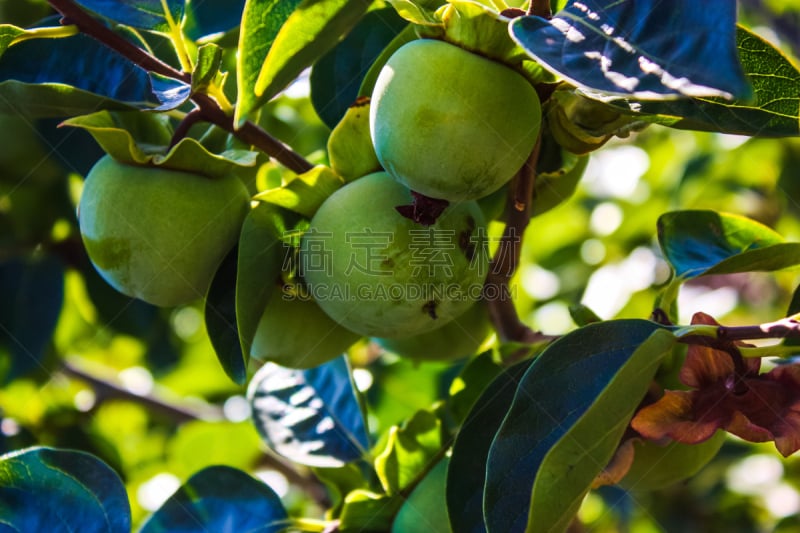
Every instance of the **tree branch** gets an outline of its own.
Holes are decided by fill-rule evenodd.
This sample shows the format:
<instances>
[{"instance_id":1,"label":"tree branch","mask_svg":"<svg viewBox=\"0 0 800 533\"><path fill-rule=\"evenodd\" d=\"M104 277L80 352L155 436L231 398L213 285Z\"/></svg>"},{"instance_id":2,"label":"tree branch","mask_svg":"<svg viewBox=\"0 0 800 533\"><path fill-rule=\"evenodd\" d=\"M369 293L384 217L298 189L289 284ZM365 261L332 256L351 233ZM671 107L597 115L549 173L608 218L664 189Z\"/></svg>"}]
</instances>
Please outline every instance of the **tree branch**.
<instances>
[{"instance_id":1,"label":"tree branch","mask_svg":"<svg viewBox=\"0 0 800 533\"><path fill-rule=\"evenodd\" d=\"M530 156L510 184L506 210L507 214L506 226L495 256L490 263L489 270L484 287L484 296L487 302L491 319L501 341L513 341L530 344L552 340L552 337L536 332L520 321L515 308L509 287L510 281L516 271L520 260L523 236L530 219L531 205L535 180L535 170L539 157L541 142L541 136L537 141Z\"/></svg>"},{"instance_id":2,"label":"tree branch","mask_svg":"<svg viewBox=\"0 0 800 533\"><path fill-rule=\"evenodd\" d=\"M63 16L62 23L76 25L80 31L127 58L132 62L146 70L191 84L191 74L176 69L123 38L91 16L72 0L48 0L49 4ZM287 168L297 173L304 173L314 166L286 145L258 126L248 121L241 128L236 128L232 118L226 115L216 100L204 94L196 93L190 97L201 110L203 118L237 137L244 142L255 147L269 155Z\"/></svg>"},{"instance_id":3,"label":"tree branch","mask_svg":"<svg viewBox=\"0 0 800 533\"><path fill-rule=\"evenodd\" d=\"M552 17L552 12L550 4L550 0L531 0L531 4L527 14L537 16L550 20Z\"/></svg>"}]
</instances>

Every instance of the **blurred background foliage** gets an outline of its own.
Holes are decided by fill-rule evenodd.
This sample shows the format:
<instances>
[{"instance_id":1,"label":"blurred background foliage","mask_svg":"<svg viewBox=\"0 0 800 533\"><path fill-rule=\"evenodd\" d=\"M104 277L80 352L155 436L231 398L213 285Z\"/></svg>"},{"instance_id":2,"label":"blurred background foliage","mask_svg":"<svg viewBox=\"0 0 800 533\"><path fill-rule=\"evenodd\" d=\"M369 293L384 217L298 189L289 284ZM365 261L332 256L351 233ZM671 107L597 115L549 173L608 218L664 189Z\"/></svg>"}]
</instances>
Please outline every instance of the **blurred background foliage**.
<instances>
[{"instance_id":1,"label":"blurred background foliage","mask_svg":"<svg viewBox=\"0 0 800 533\"><path fill-rule=\"evenodd\" d=\"M200 303L164 311L116 293L101 280L85 257L76 225L75 204L84 175L102 152L82 129L58 129L58 121L0 115L0 454L35 444L81 449L99 456L118 472L127 486L136 524L160 505L189 475L210 464L227 464L262 476L282 497L291 514L319 517L325 495L315 498L310 473L288 466L264 448L250 420L245 393L224 375L205 333ZM534 219L525 237L523 260L514 284L520 316L535 328L554 335L574 328L569 308L582 303L603 318L648 316L669 270L660 256L655 234L658 215L673 209L714 209L748 216L774 228L790 241L800 241L800 139L753 139L652 127L627 139L615 140L594 154L577 193L568 202ZM631 494L611 487L590 494L579 515L592 532L635 531L716 532L795 531L800 517L800 462L795 456L782 461L772 445L748 445L731 438L717 458L694 479L656 493ZM460 366L440 363L411 364L364 342L353 349L356 383L366 396L370 429L376 436L445 396ZM687 284L679 297L682 322L701 309L726 324L753 324L785 317L799 280L796 272L705 277ZM302 79L263 110L261 125L313 161L324 162L328 127L316 116L307 94L308 83ZM800 49L800 1L741 0L740 19L795 57ZM40 0L4 0L0 2L0 21L26 26L51 13ZM262 188L275 179L274 166L264 165L255 181Z\"/></svg>"}]
</instances>

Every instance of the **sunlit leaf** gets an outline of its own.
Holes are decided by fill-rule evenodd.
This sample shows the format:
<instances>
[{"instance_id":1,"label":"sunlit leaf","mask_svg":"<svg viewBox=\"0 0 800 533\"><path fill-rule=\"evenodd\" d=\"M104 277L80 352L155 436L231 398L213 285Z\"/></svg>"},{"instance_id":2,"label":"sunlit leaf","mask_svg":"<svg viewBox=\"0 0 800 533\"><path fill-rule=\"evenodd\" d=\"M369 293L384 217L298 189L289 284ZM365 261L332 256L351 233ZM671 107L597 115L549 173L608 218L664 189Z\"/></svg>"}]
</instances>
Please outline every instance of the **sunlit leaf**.
<instances>
[{"instance_id":1,"label":"sunlit leaf","mask_svg":"<svg viewBox=\"0 0 800 533\"><path fill-rule=\"evenodd\" d=\"M82 128L88 131L101 146L105 153L109 154L119 161L134 165L152 165L215 177L224 177L229 175L237 168L255 166L257 156L256 152L238 149L231 149L219 154L213 154L194 138L185 137L167 151L172 132L166 116L136 112L124 113L102 111L65 120L62 125Z\"/></svg>"},{"instance_id":2,"label":"sunlit leaf","mask_svg":"<svg viewBox=\"0 0 800 533\"><path fill-rule=\"evenodd\" d=\"M337 467L365 456L369 442L365 424L351 379L346 358L342 356L315 368L304 370L289 369L270 363L265 364L255 375L248 388L248 396L252 405L255 424L268 446L281 455L297 463L321 467Z\"/></svg>"},{"instance_id":3,"label":"sunlit leaf","mask_svg":"<svg viewBox=\"0 0 800 533\"><path fill-rule=\"evenodd\" d=\"M800 243L788 243L775 231L753 220L741 216L704 210L689 210L666 213L658 219L659 242L666 258L678 277L686 279L701 275L756 271L773 271L800 265Z\"/></svg>"},{"instance_id":4,"label":"sunlit leaf","mask_svg":"<svg viewBox=\"0 0 800 533\"><path fill-rule=\"evenodd\" d=\"M50 531L94 531L102 533L129 533L131 526L131 513L125 488L117 474L103 462L88 453L40 447L36 447L0 456L0 529L7 531L31 532Z\"/></svg>"},{"instance_id":5,"label":"sunlit leaf","mask_svg":"<svg viewBox=\"0 0 800 533\"><path fill-rule=\"evenodd\" d=\"M238 92L236 112L236 122L240 123L248 117L261 103L255 92L256 83L267 55L283 25L302 0L247 0L242 15L237 60L237 84Z\"/></svg>"},{"instance_id":6,"label":"sunlit leaf","mask_svg":"<svg viewBox=\"0 0 800 533\"><path fill-rule=\"evenodd\" d=\"M185 4L185 0L76 0L77 3L102 16L119 23L138 28L151 30L168 31L171 26L176 26L182 18ZM168 12L164 9L166 5Z\"/></svg>"},{"instance_id":7,"label":"sunlit leaf","mask_svg":"<svg viewBox=\"0 0 800 533\"><path fill-rule=\"evenodd\" d=\"M441 422L435 414L429 411L419 411L401 426L395 426L390 429L385 447L375 459L375 469L387 495L395 494L413 482L429 465L436 457L442 446L442 431Z\"/></svg>"},{"instance_id":8,"label":"sunlit leaf","mask_svg":"<svg viewBox=\"0 0 800 533\"><path fill-rule=\"evenodd\" d=\"M629 110L652 115L643 119L675 128L703 131L714 131L732 134L765 137L795 136L800 134L800 71L786 56L773 45L751 31L739 26L736 35L740 58L745 72L753 87L753 99L728 101L717 98L698 98L659 102L628 100L614 100L612 104Z\"/></svg>"},{"instance_id":9,"label":"sunlit leaf","mask_svg":"<svg viewBox=\"0 0 800 533\"><path fill-rule=\"evenodd\" d=\"M344 181L332 170L325 166L319 165L309 171L294 178L286 185L259 193L254 199L292 211L308 217L312 217L319 207L331 194L344 185Z\"/></svg>"},{"instance_id":10,"label":"sunlit leaf","mask_svg":"<svg viewBox=\"0 0 800 533\"><path fill-rule=\"evenodd\" d=\"M153 533L181 531L246 531L250 533L278 533L285 530L288 524L288 515L279 497L269 486L241 471L227 466L211 466L195 474L154 513L142 526L139 533Z\"/></svg>"},{"instance_id":11,"label":"sunlit leaf","mask_svg":"<svg viewBox=\"0 0 800 533\"><path fill-rule=\"evenodd\" d=\"M512 404L492 442L488 457L483 508L488 532L515 531L544 532L565 530L596 476L610 460L638 404L644 396L661 360L674 344L674 336L654 323L643 320L619 320L587 325L557 340L538 356L521 380Z\"/></svg>"},{"instance_id":12,"label":"sunlit leaf","mask_svg":"<svg viewBox=\"0 0 800 533\"><path fill-rule=\"evenodd\" d=\"M681 97L746 97L751 92L738 59L735 39L736 3L731 1L717 2L711 10L707 5L690 0L675 0L668 2L653 0L583 0L571 2L549 21L535 16L518 17L510 25L511 35L531 57L556 74L587 91L623 97L660 100Z\"/></svg>"}]
</instances>

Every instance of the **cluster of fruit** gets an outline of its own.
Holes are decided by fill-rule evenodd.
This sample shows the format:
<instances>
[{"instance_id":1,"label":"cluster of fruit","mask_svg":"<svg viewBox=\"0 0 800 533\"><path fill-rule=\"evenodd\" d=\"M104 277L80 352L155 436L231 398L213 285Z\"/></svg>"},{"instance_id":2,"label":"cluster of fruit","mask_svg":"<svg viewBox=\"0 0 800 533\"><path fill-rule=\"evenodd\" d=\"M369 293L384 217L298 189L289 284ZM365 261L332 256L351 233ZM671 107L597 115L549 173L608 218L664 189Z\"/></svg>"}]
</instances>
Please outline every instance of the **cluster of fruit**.
<instances>
[{"instance_id":1,"label":"cluster of fruit","mask_svg":"<svg viewBox=\"0 0 800 533\"><path fill-rule=\"evenodd\" d=\"M387 349L408 357L445 359L472 354L491 332L486 305L480 301L489 263L486 242L486 219L477 201L502 188L524 165L538 138L542 115L538 96L528 80L511 68L438 39L420 39L404 45L389 58L376 80L369 113L370 147L381 169L352 179L322 202L300 242L294 279L302 288L290 297L281 290L272 291L250 351L253 357L295 367L310 367L337 356L362 336L377 338ZM107 156L98 162L87 177L79 209L80 228L91 260L109 283L122 292L157 305L174 306L203 297L220 262L235 243L249 206L249 193L237 178L211 179L172 170L124 165Z\"/></svg>"}]
</instances>

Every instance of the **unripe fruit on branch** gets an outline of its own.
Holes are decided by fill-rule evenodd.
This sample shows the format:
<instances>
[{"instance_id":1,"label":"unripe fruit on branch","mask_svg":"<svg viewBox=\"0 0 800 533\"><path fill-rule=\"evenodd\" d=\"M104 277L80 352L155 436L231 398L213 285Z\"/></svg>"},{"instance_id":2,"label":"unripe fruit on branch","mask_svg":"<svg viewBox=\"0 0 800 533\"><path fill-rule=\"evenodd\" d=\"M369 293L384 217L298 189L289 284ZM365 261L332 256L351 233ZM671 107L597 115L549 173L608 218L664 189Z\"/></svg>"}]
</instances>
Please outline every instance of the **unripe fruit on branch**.
<instances>
[{"instance_id":1,"label":"unripe fruit on branch","mask_svg":"<svg viewBox=\"0 0 800 533\"><path fill-rule=\"evenodd\" d=\"M249 205L249 195L243 184L234 176L214 179L190 173L154 167L134 166L121 163L105 155L93 167L86 178L79 205L79 227L89 258L103 278L120 292L158 306L176 306L204 297L212 279L221 261L236 242Z\"/></svg>"},{"instance_id":2,"label":"unripe fruit on branch","mask_svg":"<svg viewBox=\"0 0 800 533\"><path fill-rule=\"evenodd\" d=\"M522 75L509 67L442 41L424 38L404 45L388 61L380 73L373 92L370 113L370 130L378 159L386 171L411 189L429 197L457 201L481 198L496 190L511 179L529 157L539 133L541 121L541 106L535 89Z\"/></svg>"},{"instance_id":3,"label":"unripe fruit on branch","mask_svg":"<svg viewBox=\"0 0 800 533\"><path fill-rule=\"evenodd\" d=\"M301 241L299 258L301 274L315 300L328 315L343 326L364 336L385 337L411 336L438 328L466 311L479 298L488 267L483 214L475 202L465 202L447 207L432 226L423 226L399 214L395 207L409 204L412 199L410 191L383 171L366 176L346 185L331 195L317 211Z\"/></svg>"}]
</instances>

